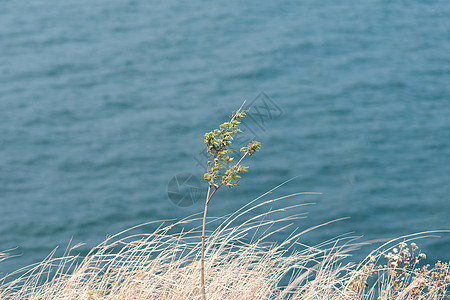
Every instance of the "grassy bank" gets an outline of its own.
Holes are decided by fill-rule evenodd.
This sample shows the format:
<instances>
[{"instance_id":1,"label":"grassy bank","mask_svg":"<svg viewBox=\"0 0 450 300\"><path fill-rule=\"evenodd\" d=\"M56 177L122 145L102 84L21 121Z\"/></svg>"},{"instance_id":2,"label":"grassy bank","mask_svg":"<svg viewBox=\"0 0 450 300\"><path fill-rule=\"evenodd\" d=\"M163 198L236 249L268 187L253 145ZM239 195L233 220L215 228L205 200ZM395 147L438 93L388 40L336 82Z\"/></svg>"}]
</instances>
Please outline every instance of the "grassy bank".
<instances>
[{"instance_id":1,"label":"grassy bank","mask_svg":"<svg viewBox=\"0 0 450 300\"><path fill-rule=\"evenodd\" d=\"M274 203L286 200L299 203L298 194L271 200L256 199L238 211L219 220L210 220L210 226L216 229L208 234L205 262L206 299L449 299L450 276L448 264L439 262L432 266L426 265L426 256L417 246L417 239L434 233L425 233L404 237L389 242L376 249L359 263L351 263L351 254L362 245L351 238L337 238L313 247L301 244L301 235L315 228L291 230L292 234L280 245L269 242L271 236L281 230L286 231L302 214L282 219L271 218L281 209L271 209ZM50 256L42 262L24 269L0 280L0 299L200 299L200 250L201 246L200 227L185 231L180 229L198 221L195 216L166 226L163 222L154 232L143 235L133 235L128 230L110 238L83 257L69 254L77 251L75 246L69 249L65 256L58 258ZM266 207L267 212L256 217L252 211ZM306 205L299 204L290 208ZM3 254L0 261L7 257Z\"/></svg>"}]
</instances>

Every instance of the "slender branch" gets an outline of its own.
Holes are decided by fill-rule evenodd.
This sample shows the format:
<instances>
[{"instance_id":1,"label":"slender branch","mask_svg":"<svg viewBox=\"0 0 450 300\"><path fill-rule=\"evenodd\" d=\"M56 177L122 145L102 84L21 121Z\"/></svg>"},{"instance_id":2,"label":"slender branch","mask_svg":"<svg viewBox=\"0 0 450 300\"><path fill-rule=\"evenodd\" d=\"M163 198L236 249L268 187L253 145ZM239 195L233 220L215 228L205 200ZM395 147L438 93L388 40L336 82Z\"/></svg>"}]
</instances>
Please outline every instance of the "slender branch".
<instances>
[{"instance_id":1,"label":"slender branch","mask_svg":"<svg viewBox=\"0 0 450 300\"><path fill-rule=\"evenodd\" d=\"M233 120L237 117L236 116L241 110L245 104L246 102L246 100L244 100L243 104L241 106L236 112L233 116L230 122L235 121Z\"/></svg>"},{"instance_id":2,"label":"slender branch","mask_svg":"<svg viewBox=\"0 0 450 300\"><path fill-rule=\"evenodd\" d=\"M236 168L242 161L246 156L246 155L250 153L247 151L245 153L241 158L236 164L236 165L233 166L233 168Z\"/></svg>"},{"instance_id":3,"label":"slender branch","mask_svg":"<svg viewBox=\"0 0 450 300\"><path fill-rule=\"evenodd\" d=\"M214 189L214 190L209 197L210 198L207 198L206 206L207 205L208 205L213 196L216 192L223 184L220 185Z\"/></svg>"},{"instance_id":4,"label":"slender branch","mask_svg":"<svg viewBox=\"0 0 450 300\"><path fill-rule=\"evenodd\" d=\"M242 161L247 155L248 154L250 153L247 151L234 166L231 167L232 170L233 168L233 170L237 168ZM223 183L219 185L216 189L216 190L220 188L223 184ZM225 179L224 181L226 181L229 177L231 175L228 175ZM214 192L215 194L215 191Z\"/></svg>"}]
</instances>

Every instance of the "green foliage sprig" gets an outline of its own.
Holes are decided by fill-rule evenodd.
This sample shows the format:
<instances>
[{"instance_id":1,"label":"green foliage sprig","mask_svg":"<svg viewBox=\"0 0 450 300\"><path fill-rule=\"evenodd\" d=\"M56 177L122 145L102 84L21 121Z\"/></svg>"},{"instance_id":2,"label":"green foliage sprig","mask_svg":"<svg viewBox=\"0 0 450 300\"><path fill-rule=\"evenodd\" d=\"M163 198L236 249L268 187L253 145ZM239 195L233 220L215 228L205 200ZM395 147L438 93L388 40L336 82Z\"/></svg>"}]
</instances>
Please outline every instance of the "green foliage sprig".
<instances>
[{"instance_id":1,"label":"green foliage sprig","mask_svg":"<svg viewBox=\"0 0 450 300\"><path fill-rule=\"evenodd\" d=\"M252 156L260 147L260 143L255 141L250 142L247 146L240 149L243 155L237 164L230 166L230 165L235 159L229 155L236 150L230 149L234 140L233 136L243 131L239 129L240 120L247 114L248 110L243 110L236 113L230 122L226 122L220 125L219 129L206 133L204 140L207 148L207 152L211 155L211 159L208 162L208 167L207 171L204 175L204 179L209 182L210 187L219 188L222 184L231 188L237 185L241 176L239 174L247 171L248 167L239 164L246 155Z\"/></svg>"}]
</instances>

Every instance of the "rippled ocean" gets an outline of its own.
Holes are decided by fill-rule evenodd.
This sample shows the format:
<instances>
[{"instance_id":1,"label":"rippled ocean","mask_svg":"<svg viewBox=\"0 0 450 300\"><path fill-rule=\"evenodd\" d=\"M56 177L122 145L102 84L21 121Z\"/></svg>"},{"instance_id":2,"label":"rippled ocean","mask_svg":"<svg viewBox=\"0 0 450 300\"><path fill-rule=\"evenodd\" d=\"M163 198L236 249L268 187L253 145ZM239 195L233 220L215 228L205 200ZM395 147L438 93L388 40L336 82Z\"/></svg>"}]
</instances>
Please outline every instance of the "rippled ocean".
<instances>
[{"instance_id":1,"label":"rippled ocean","mask_svg":"<svg viewBox=\"0 0 450 300\"><path fill-rule=\"evenodd\" d=\"M209 209L210 216L220 216L231 212L284 181L295 178L275 192L273 196L299 192L321 192L321 195L298 196L282 204L317 203L284 214L308 212L308 218L296 221L294 227L306 228L339 218L349 218L309 233L300 241L313 245L345 233L361 237L362 241L383 240L417 232L450 228L450 2L442 0L368 1L303 0L299 1L184 1L2 0L0 7L0 251L13 248L12 253L22 255L0 263L0 273L7 273L42 259L59 245L63 250L73 237L73 243L86 243L79 250L84 253L110 235L145 222L167 219L181 219L202 210L202 200L183 206L176 205L168 198L168 183L178 174L184 172L201 179L203 169L198 161L203 149L203 134L227 119L246 100L253 105L253 122L249 127L262 143L262 150L248 161L250 168L237 189L220 191ZM417 242L431 260L450 260L450 237L449 233ZM288 234L281 232L271 238L280 241ZM355 260L368 253L363 249L355 254ZM147 225L142 231L152 231L154 225Z\"/></svg>"}]
</instances>

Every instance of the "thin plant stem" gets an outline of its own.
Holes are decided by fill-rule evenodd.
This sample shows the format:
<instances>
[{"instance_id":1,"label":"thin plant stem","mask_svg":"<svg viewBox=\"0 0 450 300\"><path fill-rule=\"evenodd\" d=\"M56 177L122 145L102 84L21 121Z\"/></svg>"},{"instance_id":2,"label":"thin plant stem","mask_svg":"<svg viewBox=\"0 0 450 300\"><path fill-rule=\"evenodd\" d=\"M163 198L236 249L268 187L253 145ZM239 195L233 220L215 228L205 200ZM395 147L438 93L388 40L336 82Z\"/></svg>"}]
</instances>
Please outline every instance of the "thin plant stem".
<instances>
[{"instance_id":1,"label":"thin plant stem","mask_svg":"<svg viewBox=\"0 0 450 300\"><path fill-rule=\"evenodd\" d=\"M206 296L204 274L204 266L205 246L205 236L206 220L208 205L210 198L211 185L210 187L209 185L205 204L204 212L203 217L202 232L202 236L201 263L201 279L202 299L206 300Z\"/></svg>"}]
</instances>

